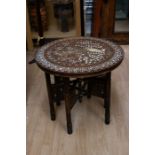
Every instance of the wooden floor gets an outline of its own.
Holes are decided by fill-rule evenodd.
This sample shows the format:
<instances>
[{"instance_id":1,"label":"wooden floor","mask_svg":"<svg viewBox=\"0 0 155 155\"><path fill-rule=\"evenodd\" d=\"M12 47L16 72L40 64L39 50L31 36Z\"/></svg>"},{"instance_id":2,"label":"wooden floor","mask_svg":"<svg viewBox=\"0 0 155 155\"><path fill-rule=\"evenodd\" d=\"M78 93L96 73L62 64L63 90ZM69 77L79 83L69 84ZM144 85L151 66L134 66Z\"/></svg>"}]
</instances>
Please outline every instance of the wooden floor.
<instances>
[{"instance_id":1,"label":"wooden floor","mask_svg":"<svg viewBox=\"0 0 155 155\"><path fill-rule=\"evenodd\" d=\"M128 48L127 44L122 46L125 51L125 58L123 62L117 69L113 71L112 75L111 104L111 121L110 125L104 125L104 115L103 100L97 97L93 97L89 100L85 98L82 103L77 103L72 110L72 114L73 134L68 136L66 129L66 125L65 108L63 102L60 107L56 107L56 121L51 121L50 117L48 101L44 76L43 72L34 64L30 65L27 65L27 132L27 155L128 155L129 153L128 133L129 123L128 119L129 113L128 109L129 103L128 95L129 93L128 89L129 85L128 80L129 82L128 55ZM28 53L27 56L27 62L32 59L33 55Z\"/></svg>"}]
</instances>

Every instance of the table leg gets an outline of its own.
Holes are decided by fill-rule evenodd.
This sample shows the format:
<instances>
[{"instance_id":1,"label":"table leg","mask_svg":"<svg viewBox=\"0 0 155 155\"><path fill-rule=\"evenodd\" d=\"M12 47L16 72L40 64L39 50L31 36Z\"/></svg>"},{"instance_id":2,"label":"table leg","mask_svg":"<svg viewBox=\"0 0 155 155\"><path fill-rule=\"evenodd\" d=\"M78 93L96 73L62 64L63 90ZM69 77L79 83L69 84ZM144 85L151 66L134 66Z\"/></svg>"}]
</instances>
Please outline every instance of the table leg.
<instances>
[{"instance_id":1,"label":"table leg","mask_svg":"<svg viewBox=\"0 0 155 155\"><path fill-rule=\"evenodd\" d=\"M68 134L71 134L72 132L72 128L71 115L70 100L71 100L70 98L71 96L70 97L70 92L69 88L70 90L69 82L69 78L64 78L65 86L64 99L65 97L65 107L66 113L67 127Z\"/></svg>"},{"instance_id":2,"label":"table leg","mask_svg":"<svg viewBox=\"0 0 155 155\"><path fill-rule=\"evenodd\" d=\"M50 74L46 73L45 74L46 84L47 88L48 96L49 101L50 109L51 120L55 120L55 113L53 99L52 90L51 83Z\"/></svg>"},{"instance_id":3,"label":"table leg","mask_svg":"<svg viewBox=\"0 0 155 155\"><path fill-rule=\"evenodd\" d=\"M57 87L56 92L56 103L58 107L61 103L60 100L60 98L61 92L59 87L58 89ZM54 76L56 86L58 84L60 84L61 80L60 82L60 77Z\"/></svg>"},{"instance_id":4,"label":"table leg","mask_svg":"<svg viewBox=\"0 0 155 155\"><path fill-rule=\"evenodd\" d=\"M89 79L88 81L87 88L87 98L90 99L91 98L92 88L92 84L93 80Z\"/></svg>"},{"instance_id":5,"label":"table leg","mask_svg":"<svg viewBox=\"0 0 155 155\"><path fill-rule=\"evenodd\" d=\"M110 123L110 99L111 95L110 97L111 93L111 72L107 73L105 81L105 96L104 100L105 114L105 123L108 124Z\"/></svg>"},{"instance_id":6,"label":"table leg","mask_svg":"<svg viewBox=\"0 0 155 155\"><path fill-rule=\"evenodd\" d=\"M80 104L82 101L82 96L83 98L82 93L82 81L80 79L78 82L79 91L78 89L78 95L79 99L78 97Z\"/></svg>"}]
</instances>

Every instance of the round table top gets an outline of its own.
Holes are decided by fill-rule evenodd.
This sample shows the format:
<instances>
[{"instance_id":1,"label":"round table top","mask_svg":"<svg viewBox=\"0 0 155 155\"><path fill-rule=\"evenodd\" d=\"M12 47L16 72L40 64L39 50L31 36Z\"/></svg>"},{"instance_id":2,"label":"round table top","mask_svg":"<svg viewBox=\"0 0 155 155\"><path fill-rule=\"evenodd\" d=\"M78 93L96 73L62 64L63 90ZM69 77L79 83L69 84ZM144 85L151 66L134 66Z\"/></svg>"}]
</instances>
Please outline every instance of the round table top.
<instances>
[{"instance_id":1,"label":"round table top","mask_svg":"<svg viewBox=\"0 0 155 155\"><path fill-rule=\"evenodd\" d=\"M47 71L54 74L61 75L69 77L79 77L88 76L99 75L112 70L118 66L122 61L124 56L124 53L121 47L107 40L89 37L71 37L73 38L62 39L51 42L41 47L37 52L35 58L36 62L39 66L39 67L45 71Z\"/></svg>"}]
</instances>

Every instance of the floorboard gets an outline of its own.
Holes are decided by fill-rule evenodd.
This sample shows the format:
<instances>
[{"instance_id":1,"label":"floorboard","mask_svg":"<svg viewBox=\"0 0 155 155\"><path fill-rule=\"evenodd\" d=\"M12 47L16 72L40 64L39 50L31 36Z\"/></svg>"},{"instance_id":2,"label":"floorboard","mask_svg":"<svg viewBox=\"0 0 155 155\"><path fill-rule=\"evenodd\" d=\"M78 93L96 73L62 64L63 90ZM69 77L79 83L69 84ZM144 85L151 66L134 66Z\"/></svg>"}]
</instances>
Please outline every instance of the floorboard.
<instances>
[{"instance_id":1,"label":"floorboard","mask_svg":"<svg viewBox=\"0 0 155 155\"><path fill-rule=\"evenodd\" d=\"M44 73L34 64L30 65L27 63L27 106L27 155L129 155L129 139L128 135L129 123L129 98L128 100L129 92L129 68L128 61L129 57L128 52L128 45L122 45L125 52L125 58L121 65L116 69L112 73L111 105L111 121L110 125L104 125L104 117L103 100L97 97L93 97L90 99L84 98L83 103L77 103L72 110L73 135L68 135L66 129L66 125L65 108L63 103L58 107L56 107L56 121L51 121L50 117L48 101L44 76ZM32 53L27 53L27 62L33 58L34 54Z\"/></svg>"}]
</instances>

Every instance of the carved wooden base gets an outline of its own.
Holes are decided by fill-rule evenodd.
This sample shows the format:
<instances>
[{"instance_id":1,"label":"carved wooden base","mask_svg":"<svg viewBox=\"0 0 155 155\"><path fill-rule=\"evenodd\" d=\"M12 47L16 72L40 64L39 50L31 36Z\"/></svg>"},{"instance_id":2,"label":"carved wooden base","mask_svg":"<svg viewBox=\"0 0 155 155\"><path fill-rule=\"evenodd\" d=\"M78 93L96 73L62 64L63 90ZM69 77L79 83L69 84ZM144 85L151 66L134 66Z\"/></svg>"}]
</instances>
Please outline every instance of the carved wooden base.
<instances>
[{"instance_id":1,"label":"carved wooden base","mask_svg":"<svg viewBox=\"0 0 155 155\"><path fill-rule=\"evenodd\" d=\"M66 120L67 122L67 130L68 134L71 134L72 132L71 110L75 104L78 99L79 102L83 102L82 101L83 96L87 96L87 98L89 98L93 95L104 98L105 119L105 124L109 124L110 122L110 97L111 77L111 72L108 73L99 77L88 78L82 79L76 79L72 81L68 78L56 77L55 75L55 84L51 84L50 78L50 74L46 73L45 74L47 88L49 101L51 117L51 120L55 120L55 113L54 106L54 102L58 105L60 105L62 100L65 100Z\"/></svg>"}]
</instances>

